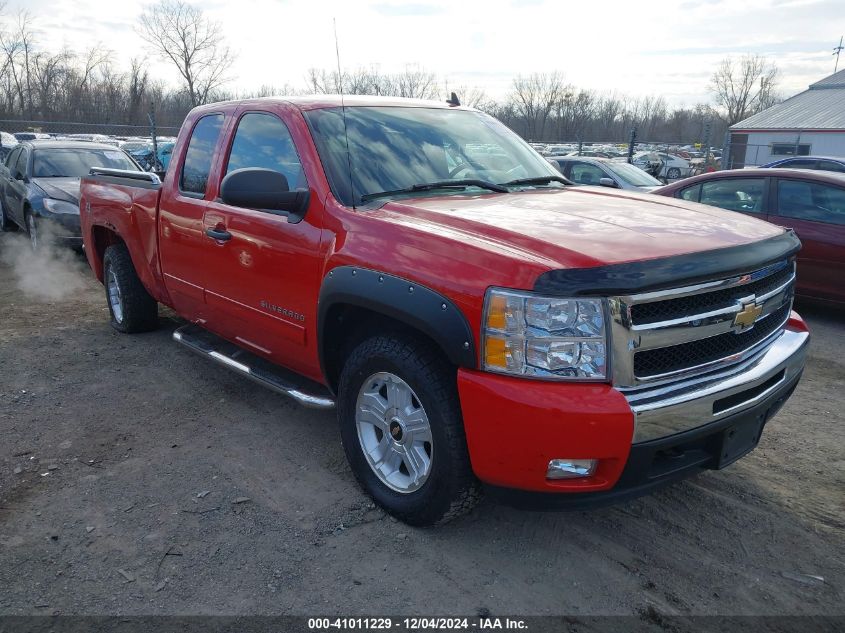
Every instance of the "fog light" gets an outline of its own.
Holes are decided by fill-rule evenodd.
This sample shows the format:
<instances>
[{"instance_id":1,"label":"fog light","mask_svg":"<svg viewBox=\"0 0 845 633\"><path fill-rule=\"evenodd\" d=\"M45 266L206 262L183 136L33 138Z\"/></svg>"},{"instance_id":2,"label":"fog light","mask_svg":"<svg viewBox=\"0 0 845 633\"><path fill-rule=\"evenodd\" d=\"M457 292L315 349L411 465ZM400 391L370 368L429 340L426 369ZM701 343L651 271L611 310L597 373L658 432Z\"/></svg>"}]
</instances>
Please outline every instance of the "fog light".
<instances>
[{"instance_id":1,"label":"fog light","mask_svg":"<svg viewBox=\"0 0 845 633\"><path fill-rule=\"evenodd\" d=\"M595 459L552 459L548 465L546 479L567 479L591 476L595 471L598 461Z\"/></svg>"}]
</instances>

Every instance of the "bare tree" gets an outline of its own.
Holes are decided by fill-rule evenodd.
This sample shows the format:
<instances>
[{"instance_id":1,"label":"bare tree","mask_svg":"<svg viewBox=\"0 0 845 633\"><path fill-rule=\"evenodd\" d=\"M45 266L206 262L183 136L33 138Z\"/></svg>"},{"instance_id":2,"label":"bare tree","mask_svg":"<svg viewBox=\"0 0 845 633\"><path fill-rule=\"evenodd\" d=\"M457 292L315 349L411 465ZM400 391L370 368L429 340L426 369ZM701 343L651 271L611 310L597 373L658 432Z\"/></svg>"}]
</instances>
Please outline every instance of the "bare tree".
<instances>
[{"instance_id":1,"label":"bare tree","mask_svg":"<svg viewBox=\"0 0 845 633\"><path fill-rule=\"evenodd\" d=\"M148 7L139 17L139 33L163 59L171 61L177 68L184 81L192 106L208 103L211 95L227 81L226 73L235 59L225 41L221 25L206 18L201 10L182 0L161 0L158 4Z\"/></svg>"},{"instance_id":2,"label":"bare tree","mask_svg":"<svg viewBox=\"0 0 845 633\"><path fill-rule=\"evenodd\" d=\"M409 67L403 72L395 75L395 86L396 84L395 96L422 99L434 99L438 97L440 93L435 74L419 68Z\"/></svg>"},{"instance_id":3,"label":"bare tree","mask_svg":"<svg viewBox=\"0 0 845 633\"><path fill-rule=\"evenodd\" d=\"M348 95L377 95L427 99L433 99L439 97L439 90L435 74L418 68L408 68L404 72L395 74L383 74L376 67L362 68L351 71L345 71L339 76L337 72L310 68L306 75L307 91L316 94L338 94L342 92Z\"/></svg>"},{"instance_id":4,"label":"bare tree","mask_svg":"<svg viewBox=\"0 0 845 633\"><path fill-rule=\"evenodd\" d=\"M714 94L716 104L723 109L728 127L772 105L778 101L776 93L778 70L776 66L760 55L747 55L738 60L727 58L722 61L712 76L710 89Z\"/></svg>"},{"instance_id":5,"label":"bare tree","mask_svg":"<svg viewBox=\"0 0 845 633\"><path fill-rule=\"evenodd\" d=\"M493 108L493 103L484 90L475 86L460 85L448 92L454 91L459 98L462 105L471 107L488 112Z\"/></svg>"},{"instance_id":6,"label":"bare tree","mask_svg":"<svg viewBox=\"0 0 845 633\"><path fill-rule=\"evenodd\" d=\"M147 93L148 81L148 71L144 68L142 60L134 57L131 61L127 88L128 96L128 102L127 121L131 122L139 119L144 98Z\"/></svg>"},{"instance_id":7,"label":"bare tree","mask_svg":"<svg viewBox=\"0 0 845 633\"><path fill-rule=\"evenodd\" d=\"M598 128L597 133L602 137L607 139L618 137L619 134L617 129L620 117L624 109L624 101L616 92L604 96L599 99L595 109L595 122ZM623 131L622 134L628 133Z\"/></svg>"},{"instance_id":8,"label":"bare tree","mask_svg":"<svg viewBox=\"0 0 845 633\"><path fill-rule=\"evenodd\" d=\"M66 74L68 53L64 51L54 56L42 51L33 55L32 71L33 77L32 81L35 85L37 92L40 114L43 119L51 116L53 107L58 103L57 92L61 83L62 76Z\"/></svg>"},{"instance_id":9,"label":"bare tree","mask_svg":"<svg viewBox=\"0 0 845 633\"><path fill-rule=\"evenodd\" d=\"M530 140L544 140L547 122L555 105L562 97L566 89L562 76L556 72L550 74L542 73L536 73L526 76L519 75L513 80L512 91L510 97L517 114L523 118L526 127L525 134Z\"/></svg>"},{"instance_id":10,"label":"bare tree","mask_svg":"<svg viewBox=\"0 0 845 633\"><path fill-rule=\"evenodd\" d=\"M34 105L32 85L32 70L33 42L34 38L31 15L24 11L18 13L16 23L11 30L4 29L0 35L0 46L4 60L4 70L9 74L10 86L14 91L13 100L16 100L19 106L28 116L32 115Z\"/></svg>"}]
</instances>

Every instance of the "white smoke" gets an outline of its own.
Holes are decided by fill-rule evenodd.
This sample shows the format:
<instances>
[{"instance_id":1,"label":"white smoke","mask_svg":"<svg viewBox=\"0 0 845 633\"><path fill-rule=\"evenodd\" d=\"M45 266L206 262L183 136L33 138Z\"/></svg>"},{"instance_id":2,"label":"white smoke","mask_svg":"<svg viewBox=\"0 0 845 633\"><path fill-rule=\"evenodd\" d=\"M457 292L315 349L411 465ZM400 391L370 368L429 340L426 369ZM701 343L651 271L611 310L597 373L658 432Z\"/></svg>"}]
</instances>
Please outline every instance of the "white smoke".
<instances>
[{"instance_id":1,"label":"white smoke","mask_svg":"<svg viewBox=\"0 0 845 633\"><path fill-rule=\"evenodd\" d=\"M0 261L11 270L11 275L4 270L5 276L13 278L18 288L29 297L37 301L49 302L66 300L85 288L85 278L91 274L83 258L69 248L54 244L47 223L43 222L39 228L39 249L34 253L26 232L20 230L16 233L0 233Z\"/></svg>"}]
</instances>

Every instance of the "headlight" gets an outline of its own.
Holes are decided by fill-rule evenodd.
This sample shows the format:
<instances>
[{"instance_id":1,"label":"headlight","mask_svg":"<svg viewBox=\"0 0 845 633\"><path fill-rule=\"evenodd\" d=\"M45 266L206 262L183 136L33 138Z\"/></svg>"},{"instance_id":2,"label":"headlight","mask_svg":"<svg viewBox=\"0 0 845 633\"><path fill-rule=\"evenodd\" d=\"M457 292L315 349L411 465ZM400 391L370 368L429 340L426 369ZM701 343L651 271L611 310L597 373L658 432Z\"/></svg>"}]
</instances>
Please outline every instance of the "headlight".
<instances>
[{"instance_id":1,"label":"headlight","mask_svg":"<svg viewBox=\"0 0 845 633\"><path fill-rule=\"evenodd\" d=\"M44 208L55 214L79 214L79 207L75 204L64 201L48 198L44 198L43 201Z\"/></svg>"},{"instance_id":2,"label":"headlight","mask_svg":"<svg viewBox=\"0 0 845 633\"><path fill-rule=\"evenodd\" d=\"M604 303L602 299L545 297L526 292L490 289L485 299L482 338L482 357L484 369L495 372L557 380L598 380L607 378L607 342Z\"/></svg>"}]
</instances>

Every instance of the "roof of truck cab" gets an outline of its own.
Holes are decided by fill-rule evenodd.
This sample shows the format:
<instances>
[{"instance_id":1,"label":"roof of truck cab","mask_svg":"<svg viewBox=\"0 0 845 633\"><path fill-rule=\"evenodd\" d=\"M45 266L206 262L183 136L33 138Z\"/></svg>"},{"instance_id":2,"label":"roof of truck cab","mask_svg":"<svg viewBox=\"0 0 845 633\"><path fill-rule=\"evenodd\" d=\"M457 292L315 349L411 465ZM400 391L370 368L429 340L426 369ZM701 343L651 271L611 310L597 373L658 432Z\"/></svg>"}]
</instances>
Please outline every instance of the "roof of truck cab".
<instances>
[{"instance_id":1,"label":"roof of truck cab","mask_svg":"<svg viewBox=\"0 0 845 633\"><path fill-rule=\"evenodd\" d=\"M248 104L277 105L291 104L304 111L316 109L345 107L408 107L471 110L476 109L463 106L453 106L443 101L380 96L350 95L343 96L337 95L309 95L307 96L280 96L228 101L209 104L196 109L203 111L211 111L227 106L236 106Z\"/></svg>"}]
</instances>

